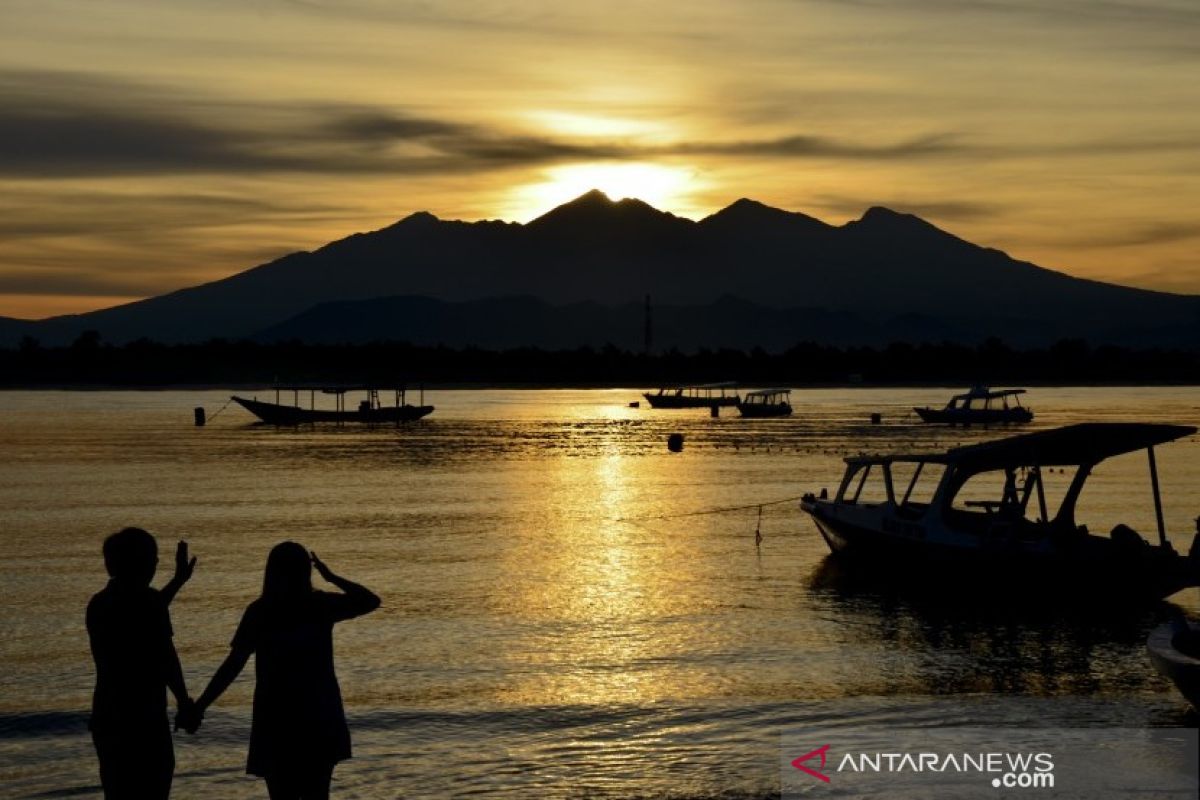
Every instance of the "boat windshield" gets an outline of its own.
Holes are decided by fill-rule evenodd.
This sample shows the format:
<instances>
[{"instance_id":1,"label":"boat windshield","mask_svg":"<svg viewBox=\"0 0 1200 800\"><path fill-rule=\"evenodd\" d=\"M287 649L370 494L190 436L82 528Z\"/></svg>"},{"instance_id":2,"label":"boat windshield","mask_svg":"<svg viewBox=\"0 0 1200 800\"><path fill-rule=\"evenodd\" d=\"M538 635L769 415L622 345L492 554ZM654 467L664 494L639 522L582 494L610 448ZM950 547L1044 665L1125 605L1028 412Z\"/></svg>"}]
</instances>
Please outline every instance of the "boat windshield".
<instances>
[{"instance_id":1,"label":"boat windshield","mask_svg":"<svg viewBox=\"0 0 1200 800\"><path fill-rule=\"evenodd\" d=\"M901 507L920 508L926 507L932 502L946 469L946 465L939 463L897 461L890 465L893 484L897 494L896 501Z\"/></svg>"},{"instance_id":2,"label":"boat windshield","mask_svg":"<svg viewBox=\"0 0 1200 800\"><path fill-rule=\"evenodd\" d=\"M1073 515L1074 500L1071 490L1076 478L1086 479L1088 471L1077 468L1040 469L1036 467L1011 467L982 471L971 474L964 482L955 486L954 480L949 487L947 513L955 518L958 525L970 525L973 518L981 520L1000 518L1012 521L1025 521L1031 523L1046 523L1057 519L1064 510L1068 512L1064 521L1069 521Z\"/></svg>"}]
</instances>

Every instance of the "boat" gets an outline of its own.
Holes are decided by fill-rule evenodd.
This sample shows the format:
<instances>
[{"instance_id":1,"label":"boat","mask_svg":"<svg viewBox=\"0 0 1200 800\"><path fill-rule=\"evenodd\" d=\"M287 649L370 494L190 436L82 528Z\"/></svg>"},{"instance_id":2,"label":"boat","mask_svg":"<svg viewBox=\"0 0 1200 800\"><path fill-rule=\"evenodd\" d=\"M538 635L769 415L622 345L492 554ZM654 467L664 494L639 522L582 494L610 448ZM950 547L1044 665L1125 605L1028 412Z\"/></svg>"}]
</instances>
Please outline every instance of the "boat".
<instances>
[{"instance_id":1,"label":"boat","mask_svg":"<svg viewBox=\"0 0 1200 800\"><path fill-rule=\"evenodd\" d=\"M917 407L913 409L925 423L973 424L1027 423L1033 420L1033 410L1020 404L1019 395L1027 393L1025 389L1011 389L991 390L979 384L964 393L953 396L944 408Z\"/></svg>"},{"instance_id":2,"label":"boat","mask_svg":"<svg viewBox=\"0 0 1200 800\"><path fill-rule=\"evenodd\" d=\"M722 382L687 386L667 387L660 388L657 392L647 392L643 395L653 409L709 408L716 408L737 406L741 399L737 392L737 384L733 382Z\"/></svg>"},{"instance_id":3,"label":"boat","mask_svg":"<svg viewBox=\"0 0 1200 800\"><path fill-rule=\"evenodd\" d=\"M1195 426L1127 423L1085 423L954 448L941 453L854 456L845 459L846 470L835 495L806 493L801 502L832 553L846 560L946 584L961 582L978 589L993 582L974 580L988 577L1020 591L1060 590L1083 586L1105 593L1165 597L1185 588L1200 585L1200 548L1195 540L1187 557L1176 553L1165 534L1154 447L1194 434ZM1095 535L1074 520L1078 497L1094 467L1110 457L1146 449L1158 529L1158 544L1151 544L1127 525L1117 525L1109 535ZM1048 506L1043 470L1067 471L1070 481L1056 510ZM981 497L980 486L992 489L989 496Z\"/></svg>"},{"instance_id":4,"label":"boat","mask_svg":"<svg viewBox=\"0 0 1200 800\"><path fill-rule=\"evenodd\" d=\"M766 417L789 416L793 411L790 401L790 389L784 388L772 388L747 392L743 400L737 406L739 413L744 417L757 418Z\"/></svg>"},{"instance_id":5,"label":"boat","mask_svg":"<svg viewBox=\"0 0 1200 800\"><path fill-rule=\"evenodd\" d=\"M1196 711L1200 711L1200 623L1189 622L1180 615L1177 619L1159 626L1152 631L1147 640L1147 650L1152 663L1160 674L1172 681L1180 692Z\"/></svg>"},{"instance_id":6,"label":"boat","mask_svg":"<svg viewBox=\"0 0 1200 800\"><path fill-rule=\"evenodd\" d=\"M235 396L230 398L266 424L286 426L320 422L397 423L419 419L433 412L435 407L424 404L423 388L419 404L411 405L406 402L407 392L406 387L298 385L274 387L275 403ZM318 394L334 396L334 408L317 408L316 399ZM363 392L365 396L357 405L347 408L347 394ZM394 396L394 403L386 406L380 398L380 392L391 392ZM281 402L283 393L292 392L292 405ZM309 403L307 409L301 405L301 395L307 391Z\"/></svg>"}]
</instances>

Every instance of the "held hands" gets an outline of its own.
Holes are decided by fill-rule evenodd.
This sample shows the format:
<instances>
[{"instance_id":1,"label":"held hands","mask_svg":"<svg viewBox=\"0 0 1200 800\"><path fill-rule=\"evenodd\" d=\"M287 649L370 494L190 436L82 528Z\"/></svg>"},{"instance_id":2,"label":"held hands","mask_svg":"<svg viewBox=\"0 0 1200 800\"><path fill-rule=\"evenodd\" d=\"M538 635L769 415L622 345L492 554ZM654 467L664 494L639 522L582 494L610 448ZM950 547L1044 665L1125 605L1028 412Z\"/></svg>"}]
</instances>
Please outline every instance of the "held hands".
<instances>
[{"instance_id":1,"label":"held hands","mask_svg":"<svg viewBox=\"0 0 1200 800\"><path fill-rule=\"evenodd\" d=\"M185 730L190 734L195 734L202 724L203 712L195 701L189 697L179 703L174 728L177 732L181 728Z\"/></svg>"},{"instance_id":2,"label":"held hands","mask_svg":"<svg viewBox=\"0 0 1200 800\"><path fill-rule=\"evenodd\" d=\"M196 566L198 559L195 557L189 558L188 542L180 540L177 546L175 557L175 571L174 580L181 584L185 583L191 578Z\"/></svg>"}]
</instances>

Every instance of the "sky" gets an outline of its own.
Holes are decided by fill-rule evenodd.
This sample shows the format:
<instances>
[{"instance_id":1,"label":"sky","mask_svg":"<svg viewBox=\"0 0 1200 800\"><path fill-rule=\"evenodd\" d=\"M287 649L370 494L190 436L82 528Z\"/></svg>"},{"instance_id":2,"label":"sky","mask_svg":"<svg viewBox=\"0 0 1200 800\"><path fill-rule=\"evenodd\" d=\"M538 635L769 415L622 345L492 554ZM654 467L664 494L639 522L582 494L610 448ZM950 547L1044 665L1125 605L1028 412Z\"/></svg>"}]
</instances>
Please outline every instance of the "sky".
<instances>
[{"instance_id":1,"label":"sky","mask_svg":"<svg viewBox=\"0 0 1200 800\"><path fill-rule=\"evenodd\" d=\"M914 213L961 237L1072 275L1165 291L1200 293L1200 4L1193 0L720 0L583 3L482 0L0 0L0 315L27 318L82 312L203 283L425 210L445 219L526 221L594 187L697 220L744 196L841 225L875 204Z\"/></svg>"}]
</instances>

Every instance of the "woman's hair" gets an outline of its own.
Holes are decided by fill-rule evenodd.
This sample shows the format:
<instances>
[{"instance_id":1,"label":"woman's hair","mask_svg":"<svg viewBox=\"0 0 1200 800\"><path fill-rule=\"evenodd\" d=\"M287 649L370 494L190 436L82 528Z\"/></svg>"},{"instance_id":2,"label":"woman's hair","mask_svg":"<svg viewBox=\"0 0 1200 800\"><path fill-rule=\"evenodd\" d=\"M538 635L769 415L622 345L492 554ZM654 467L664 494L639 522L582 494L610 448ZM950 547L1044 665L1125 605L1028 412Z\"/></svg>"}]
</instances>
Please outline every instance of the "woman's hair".
<instances>
[{"instance_id":1,"label":"woman's hair","mask_svg":"<svg viewBox=\"0 0 1200 800\"><path fill-rule=\"evenodd\" d=\"M285 541L273 547L269 554L265 568L262 597L269 600L288 600L302 597L312 591L311 573L312 569L309 553L302 545L291 541Z\"/></svg>"}]
</instances>

